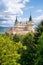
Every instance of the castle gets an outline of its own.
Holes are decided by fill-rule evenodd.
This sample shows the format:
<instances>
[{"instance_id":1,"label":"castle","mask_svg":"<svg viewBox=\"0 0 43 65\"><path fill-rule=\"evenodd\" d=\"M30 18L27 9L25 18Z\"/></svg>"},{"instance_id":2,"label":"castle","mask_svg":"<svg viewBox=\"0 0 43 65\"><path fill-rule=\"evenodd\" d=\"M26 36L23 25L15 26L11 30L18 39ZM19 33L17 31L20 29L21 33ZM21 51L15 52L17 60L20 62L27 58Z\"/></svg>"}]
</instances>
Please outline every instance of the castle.
<instances>
[{"instance_id":1,"label":"castle","mask_svg":"<svg viewBox=\"0 0 43 65\"><path fill-rule=\"evenodd\" d=\"M29 20L24 24L22 22L18 22L17 17L16 18L15 22L14 27L7 31L8 34L22 34L20 35L25 34L29 32L35 33L33 32L35 32L34 27L34 23L30 14Z\"/></svg>"}]
</instances>

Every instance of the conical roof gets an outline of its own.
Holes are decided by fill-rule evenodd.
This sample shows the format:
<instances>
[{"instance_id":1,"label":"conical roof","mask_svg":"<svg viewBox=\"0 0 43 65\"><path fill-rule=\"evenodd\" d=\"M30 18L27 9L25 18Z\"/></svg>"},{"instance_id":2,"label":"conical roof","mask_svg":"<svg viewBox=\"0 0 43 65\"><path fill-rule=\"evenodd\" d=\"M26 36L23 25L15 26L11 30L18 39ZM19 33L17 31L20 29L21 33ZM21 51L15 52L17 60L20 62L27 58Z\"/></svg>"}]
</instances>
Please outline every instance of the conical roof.
<instances>
[{"instance_id":1,"label":"conical roof","mask_svg":"<svg viewBox=\"0 0 43 65\"><path fill-rule=\"evenodd\" d=\"M19 23L18 22L18 21L16 16L15 24Z\"/></svg>"},{"instance_id":2,"label":"conical roof","mask_svg":"<svg viewBox=\"0 0 43 65\"><path fill-rule=\"evenodd\" d=\"M32 17L30 12L30 16L29 21L32 21Z\"/></svg>"}]
</instances>

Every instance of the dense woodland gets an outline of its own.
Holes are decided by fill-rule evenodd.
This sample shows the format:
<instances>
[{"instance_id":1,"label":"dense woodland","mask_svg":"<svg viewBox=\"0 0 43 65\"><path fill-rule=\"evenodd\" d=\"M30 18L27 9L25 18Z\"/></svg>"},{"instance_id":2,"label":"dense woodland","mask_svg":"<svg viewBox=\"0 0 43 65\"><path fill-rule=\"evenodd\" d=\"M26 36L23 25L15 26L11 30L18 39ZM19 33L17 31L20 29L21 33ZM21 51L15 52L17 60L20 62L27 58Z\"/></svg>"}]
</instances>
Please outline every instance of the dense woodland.
<instances>
[{"instance_id":1,"label":"dense woodland","mask_svg":"<svg viewBox=\"0 0 43 65\"><path fill-rule=\"evenodd\" d=\"M43 21L41 21L41 23L37 26L36 31L36 33L35 34L31 33L27 33L26 35L18 35L16 34L14 35L10 34L12 35L6 34L0 34L0 65L43 65Z\"/></svg>"}]
</instances>

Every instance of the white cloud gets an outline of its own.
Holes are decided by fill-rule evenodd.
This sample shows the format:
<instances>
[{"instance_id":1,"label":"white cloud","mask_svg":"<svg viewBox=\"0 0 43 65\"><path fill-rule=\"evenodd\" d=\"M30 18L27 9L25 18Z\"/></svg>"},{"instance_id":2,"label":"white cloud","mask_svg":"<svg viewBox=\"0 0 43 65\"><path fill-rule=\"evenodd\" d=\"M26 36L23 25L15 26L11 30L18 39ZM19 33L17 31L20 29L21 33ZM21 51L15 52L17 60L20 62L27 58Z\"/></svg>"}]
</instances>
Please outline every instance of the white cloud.
<instances>
[{"instance_id":1,"label":"white cloud","mask_svg":"<svg viewBox=\"0 0 43 65\"><path fill-rule=\"evenodd\" d=\"M20 14L18 13L23 14L23 12L21 8L24 8L25 6L26 5L22 2L26 2L25 3L30 1L28 0L6 0L8 1L3 0L3 1L6 5L7 7L6 11L16 14Z\"/></svg>"},{"instance_id":2,"label":"white cloud","mask_svg":"<svg viewBox=\"0 0 43 65\"><path fill-rule=\"evenodd\" d=\"M36 18L34 18L35 21L39 21L43 20L43 15L39 15L41 16L37 16Z\"/></svg>"},{"instance_id":3,"label":"white cloud","mask_svg":"<svg viewBox=\"0 0 43 65\"><path fill-rule=\"evenodd\" d=\"M38 9L36 12L42 13L43 11L42 9Z\"/></svg>"},{"instance_id":4,"label":"white cloud","mask_svg":"<svg viewBox=\"0 0 43 65\"><path fill-rule=\"evenodd\" d=\"M35 7L33 6L28 7L31 8L31 9Z\"/></svg>"},{"instance_id":5,"label":"white cloud","mask_svg":"<svg viewBox=\"0 0 43 65\"><path fill-rule=\"evenodd\" d=\"M23 0L24 5L26 2L30 2L30 0Z\"/></svg>"},{"instance_id":6,"label":"white cloud","mask_svg":"<svg viewBox=\"0 0 43 65\"><path fill-rule=\"evenodd\" d=\"M27 6L25 6L26 2L29 2L31 0L1 0L0 3L0 17L1 19L5 19L9 21L4 21L6 20L0 22L5 25L5 24L9 23L7 24L12 24L14 22L16 15L18 15L23 14L23 10L21 10L25 7Z\"/></svg>"}]
</instances>

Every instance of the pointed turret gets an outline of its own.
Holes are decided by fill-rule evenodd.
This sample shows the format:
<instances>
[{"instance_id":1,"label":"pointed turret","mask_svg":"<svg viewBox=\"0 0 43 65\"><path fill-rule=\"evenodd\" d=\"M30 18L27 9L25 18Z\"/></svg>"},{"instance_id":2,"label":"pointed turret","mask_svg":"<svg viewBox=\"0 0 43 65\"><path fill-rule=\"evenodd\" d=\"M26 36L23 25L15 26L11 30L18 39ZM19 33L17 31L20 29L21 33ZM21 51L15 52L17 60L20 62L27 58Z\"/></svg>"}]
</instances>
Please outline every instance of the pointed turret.
<instances>
[{"instance_id":1,"label":"pointed turret","mask_svg":"<svg viewBox=\"0 0 43 65\"><path fill-rule=\"evenodd\" d=\"M32 17L30 12L30 16L29 21L32 21Z\"/></svg>"},{"instance_id":2,"label":"pointed turret","mask_svg":"<svg viewBox=\"0 0 43 65\"><path fill-rule=\"evenodd\" d=\"M18 22L18 21L16 16L15 24L19 23Z\"/></svg>"}]
</instances>

